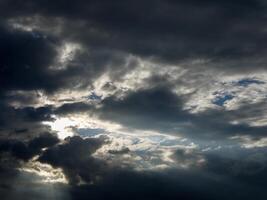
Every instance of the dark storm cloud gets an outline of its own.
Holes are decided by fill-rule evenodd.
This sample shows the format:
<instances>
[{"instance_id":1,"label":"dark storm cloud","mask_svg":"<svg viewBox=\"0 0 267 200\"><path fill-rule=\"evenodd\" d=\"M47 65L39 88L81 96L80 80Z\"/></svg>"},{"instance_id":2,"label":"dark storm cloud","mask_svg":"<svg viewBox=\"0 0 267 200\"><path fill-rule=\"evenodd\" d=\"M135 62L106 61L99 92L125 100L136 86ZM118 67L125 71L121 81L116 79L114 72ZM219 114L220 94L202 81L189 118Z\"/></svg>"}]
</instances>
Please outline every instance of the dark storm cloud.
<instances>
[{"instance_id":1,"label":"dark storm cloud","mask_svg":"<svg viewBox=\"0 0 267 200\"><path fill-rule=\"evenodd\" d=\"M182 100L177 96L168 89L170 88L151 88L153 89L142 90L128 94L124 99L116 99L116 96L112 96L105 99L102 101L103 107L100 109L103 109L103 113L108 119L108 115L118 114L118 117L124 118L123 114L124 115L128 115L130 119L132 114L141 117L153 116L153 118L159 118L166 119L166 121L172 120L175 117L179 117L180 112L175 112L181 110ZM111 112L113 109L119 112Z\"/></svg>"},{"instance_id":2,"label":"dark storm cloud","mask_svg":"<svg viewBox=\"0 0 267 200\"><path fill-rule=\"evenodd\" d=\"M52 44L49 40L42 37L36 38L30 33L22 31L15 31L9 30L5 27L0 27L0 35L1 41L0 48L1 62L0 60L1 74L1 91L3 90L22 89L27 90L44 89L51 90L55 88L58 84L53 83L53 80L48 81L51 76L47 69L52 62L56 55L56 51Z\"/></svg>"},{"instance_id":3,"label":"dark storm cloud","mask_svg":"<svg viewBox=\"0 0 267 200\"><path fill-rule=\"evenodd\" d=\"M104 140L94 139L83 139L79 137L74 137L66 139L65 143L50 147L40 156L40 161L58 167L62 167L64 172L72 182L73 186L54 186L57 193L59 188L63 189L65 195L70 193L70 199L88 199L88 196L94 199L177 199L189 199L248 199L255 198L261 200L266 198L265 188L267 184L263 182L264 173L266 169L266 160L264 157L265 151L243 152L245 150L234 151L234 153L218 152L212 155L208 153L194 152L187 154L183 150L179 150L173 155L177 158L177 162L182 162L182 160L194 160L195 156L202 154L206 157L206 162L203 167L187 170L183 170L147 171L134 171L127 169L115 168L104 162L96 159L91 156L93 152L102 146ZM16 180L17 171L5 168L1 170L1 182L0 190L2 194L5 194L4 199L17 198L21 190L26 192L30 197L36 193L35 188L37 183L32 182L32 175L20 175L20 179L21 183L33 184L31 188L26 189L23 185L19 185L19 190L14 190L14 186L12 186L12 179ZM86 182L82 185L75 185L79 182L73 181L74 177L79 180L81 178ZM102 177L93 184L90 184L94 176ZM37 193L41 200L47 195ZM46 184L42 186L45 191Z\"/></svg>"},{"instance_id":4,"label":"dark storm cloud","mask_svg":"<svg viewBox=\"0 0 267 200\"><path fill-rule=\"evenodd\" d=\"M76 136L67 139L61 144L54 146L49 138L48 145L37 145L38 148L48 146L48 149L43 152L39 159L41 162L50 164L55 167L61 167L68 178L72 186L61 186L65 193L70 193L71 199L87 199L89 195L93 199L176 199L178 198L187 199L247 199L256 198L261 200L266 198L264 178L267 164L265 157L265 149L261 150L248 151L241 149L235 149L227 151L220 150L214 153L203 153L195 151L187 153L183 150L178 150L172 157L177 158L176 162L192 161L198 156L202 155L206 160L205 164L201 167L195 167L189 170L168 170L156 172L143 171L134 171L117 167L115 168L105 162L92 157L92 154L104 144L104 140L91 138L85 139ZM5 195L8 191L12 191L12 185L7 181L12 177L17 176L18 171L7 170L2 169L0 174L3 181L0 190ZM41 142L41 137L35 139L27 145L30 146L37 141ZM30 196L35 192L20 186L22 189L28 191ZM80 178L85 181L85 185L79 185ZM42 141L47 140L47 136L44 135L42 138L46 138ZM94 184L89 183L96 180ZM45 195L41 195L40 198L45 197ZM15 190L15 194L19 191Z\"/></svg>"},{"instance_id":5,"label":"dark storm cloud","mask_svg":"<svg viewBox=\"0 0 267 200\"><path fill-rule=\"evenodd\" d=\"M75 137L66 138L65 143L46 150L42 154L38 160L41 162L50 164L54 167L58 167L62 168L64 172L67 176L70 184L78 184L82 181L89 183L98 179L96 178L103 176L108 167L105 162L102 161L93 157L92 158L92 154L104 144L106 143L105 138L98 138L94 139L94 138L83 139L78 136L73 136Z\"/></svg>"},{"instance_id":6,"label":"dark storm cloud","mask_svg":"<svg viewBox=\"0 0 267 200\"><path fill-rule=\"evenodd\" d=\"M44 133L40 135L41 136L36 137L30 141L28 145L29 145L29 148L34 149L40 149L53 146L54 145L58 143L59 141L59 140L56 136L49 133Z\"/></svg>"},{"instance_id":7,"label":"dark storm cloud","mask_svg":"<svg viewBox=\"0 0 267 200\"><path fill-rule=\"evenodd\" d=\"M19 137L24 135L25 137L24 139L35 135L36 136L40 133L45 131L49 131L48 127L42 124L42 121L52 121L53 119L51 116L52 112L51 107L40 107L36 108L30 107L19 108L15 108L4 103L2 105L0 102L0 112L1 110L0 119L0 128L1 134L0 138L7 137L9 133L14 135L12 136L18 135ZM36 133L31 133L34 132Z\"/></svg>"},{"instance_id":8,"label":"dark storm cloud","mask_svg":"<svg viewBox=\"0 0 267 200\"><path fill-rule=\"evenodd\" d=\"M188 95L182 96L178 96L170 90L173 88L166 86L162 87L161 84L157 87L130 92L123 98L117 98L116 94L112 96L105 98L96 105L84 103L72 103L64 104L53 111L59 115L66 115L74 113L87 113L90 115L96 116L101 119L114 122L118 122L128 128L143 130L155 130L163 133L180 134L186 137L199 140L214 139L226 139L232 136L239 135L249 136L252 138L259 139L266 135L266 126L252 126L247 123L233 124L232 121L245 119L253 116L264 117L265 111L265 102L253 104L244 105L235 110L228 110L211 109L198 113L191 113L183 108L186 101L189 97Z\"/></svg>"},{"instance_id":9,"label":"dark storm cloud","mask_svg":"<svg viewBox=\"0 0 267 200\"><path fill-rule=\"evenodd\" d=\"M96 139L91 138L85 139L75 136L76 137L66 138L65 143L46 149L39 159L41 162L48 163L55 167L61 167L73 186L69 188L72 199L84 199L90 196L94 199L104 199L108 198L113 199L178 199L176 198L191 199L249 199L253 198L262 199L266 198L265 189L266 183L264 183L267 164L265 157L266 149L259 149L251 151L239 148L231 149L223 149L212 152L199 152L196 149L189 153L181 149L176 151L173 157L177 163L182 162L191 162L201 156L206 160L202 166L196 166L189 170L169 170L154 172L145 171L141 172L131 170L128 168L113 167L105 161L100 161L91 155L106 142L100 138ZM87 183L94 181L94 184L79 185L80 178ZM243 191L242 193L236 191Z\"/></svg>"},{"instance_id":10,"label":"dark storm cloud","mask_svg":"<svg viewBox=\"0 0 267 200\"><path fill-rule=\"evenodd\" d=\"M48 4L43 1L22 3L14 0L13 4L2 2L3 15L8 19L29 16L34 21L34 15L47 18L59 17L62 23L58 24L64 30L58 35L52 31L51 35L56 34L58 43L62 40L82 43L84 51L75 56L74 60L68 64L67 69L60 72L52 72L47 67L54 63L56 55L55 48L56 44L47 38L41 37L34 37L32 32L12 31L2 28L2 37L6 40L2 49L7 49L3 53L3 73L2 81L6 89L43 89L49 91L82 83L86 84L106 71L121 71L126 62L123 57L130 53L144 57L152 57L158 60L173 62L183 62L189 59L205 59L209 60L208 66L215 64L224 71L234 70L238 73L242 73L247 70L252 71L259 69L264 69L264 55L266 51L264 44L266 38L264 22L265 18L266 5L261 1L204 1L200 3L196 1L148 1L141 3L130 1L103 2L91 1L64 2L58 1ZM145 119L152 122L158 122L154 126L164 131L170 127L174 127L173 131L178 128L173 123L178 121L180 128L184 126L195 131L219 132L229 135L233 135L237 133L263 135L265 127L252 128L245 124L235 125L228 124L236 116L235 112L220 112L216 110L211 110L196 116L188 113L182 109L183 102L177 97L167 91L155 92L153 88L150 92L138 91L137 94L131 94L123 100L117 100L113 97L103 100L103 107L100 111L101 118L114 120L129 126L149 128L149 123L145 123ZM57 113L79 112L90 109L89 105L82 103L77 103L61 106ZM135 66L134 64L124 68L124 74ZM151 80L150 85L157 84L160 80ZM24 43L28 39L29 47L26 51ZM30 71L24 76L18 76L26 70ZM42 30L42 22L39 26ZM155 97L149 95L154 93ZM45 26L49 26L46 21Z\"/></svg>"},{"instance_id":11,"label":"dark storm cloud","mask_svg":"<svg viewBox=\"0 0 267 200\"><path fill-rule=\"evenodd\" d=\"M56 60L58 55L57 49L60 45L60 41L54 41L54 39L41 34L38 37L33 34L40 34L16 29L11 29L5 26L1 26L0 31L1 44L0 45L0 53L1 57L0 62L1 78L0 82L1 86L0 92L3 93L14 90L42 90L49 93L55 91L68 85L68 81L78 73L76 74L71 66L67 70L61 71L51 70L50 67L56 64ZM76 70L80 72L81 67Z\"/></svg>"},{"instance_id":12,"label":"dark storm cloud","mask_svg":"<svg viewBox=\"0 0 267 200\"><path fill-rule=\"evenodd\" d=\"M192 162L201 156L207 161L205 167L185 170L163 170L159 172L142 172L118 166L114 167L110 162L96 158L92 155L107 142L105 138L90 138L84 139L78 136L68 138L61 142L42 121L54 121L53 114L61 116L77 113L89 113L100 119L119 123L129 129L146 130L154 130L169 134L179 133L188 138L205 141L225 139L235 135L248 136L256 140L266 136L267 127L263 125L253 126L247 123L233 124L236 119L249 119L253 116L265 118L266 105L264 101L242 106L235 110L208 109L198 113L191 113L184 108L186 101L192 98L191 94L179 96L173 92L174 84L167 76L154 75L146 79L144 87L127 91L121 99L116 86L112 84L113 80L120 80L138 66L138 61L129 59L129 55L152 60L163 67L167 64L174 64L197 73L183 79L200 79L197 72L236 74L252 73L266 70L266 18L267 4L260 0L165 0L149 0L141 2L126 0L107 1L85 0L70 1L56 0L48 2L44 0L33 1L1 0L0 5L0 177L0 195L5 194L4 199L17 199L22 193L32 199L52 199L26 187L29 183L24 179L23 186L16 183L14 177L24 176L17 169L35 156L39 156L38 161L62 169L70 183L69 189L72 199L229 199L266 199L266 168L265 149L260 149L233 151L222 151L216 154L196 152L189 153L178 149L172 157L175 162ZM46 95L59 94L63 90L95 89L92 85L97 78L106 73L110 75L111 80L101 88L108 91L116 91L113 95L103 98L97 94L89 96L84 102L46 105L32 107L28 105L38 102L40 90ZM80 48L67 63L60 63L60 49L67 43L79 44ZM108 151L113 157L129 153L129 147L124 149ZM196 60L205 60L204 64L191 64ZM226 100L224 96L217 104L223 106ZM244 81L239 83L247 86L253 82ZM91 99L97 100L96 104L87 103ZM19 93L18 91L31 92L30 94ZM20 106L15 106L18 101ZM36 91L36 95L30 95Z\"/></svg>"},{"instance_id":13,"label":"dark storm cloud","mask_svg":"<svg viewBox=\"0 0 267 200\"><path fill-rule=\"evenodd\" d=\"M103 140L99 139L83 139L79 137L73 137L65 140L65 143L50 147L44 152L39 159L42 162L51 164L57 167L62 167L63 171L67 175L73 186L61 186L65 193L70 192L70 199L87 199L89 195L93 199L180 199L178 198L187 199L248 199L255 198L261 200L266 198L265 188L266 184L264 180L267 163L265 157L265 149L258 151L248 151L241 149L235 149L227 151L220 150L212 154L197 152L186 153L182 150L178 150L173 156L177 158L177 162L182 162L182 160L193 160L199 155L203 155L206 161L203 167L186 170L168 170L156 172L142 171L133 171L128 169L116 168L110 166L110 165L91 156L95 151L103 145ZM17 172L9 169L5 174L0 173L3 181L0 190L5 195L8 191L12 191L13 186L7 181L12 177L16 176ZM90 183L96 175L102 178L93 184L76 185L81 177L85 183ZM22 184L21 189L28 191L29 197L36 192L25 189ZM16 189L15 194L19 193ZM40 198L46 197L41 195ZM28 174L28 182L30 177Z\"/></svg>"},{"instance_id":14,"label":"dark storm cloud","mask_svg":"<svg viewBox=\"0 0 267 200\"><path fill-rule=\"evenodd\" d=\"M1 182L0 187L1 199L6 200L16 200L22 197L28 200L34 200L38 199L42 200L55 199L66 199L66 200L70 199L68 193L68 188L60 184L54 184L53 186L50 184L44 184L35 181L41 178L33 174L12 169L1 169L0 174Z\"/></svg>"},{"instance_id":15,"label":"dark storm cloud","mask_svg":"<svg viewBox=\"0 0 267 200\"><path fill-rule=\"evenodd\" d=\"M76 113L89 111L92 107L91 105L81 102L77 102L79 103L68 103L64 104L56 109L55 112L55 113L60 115Z\"/></svg>"},{"instance_id":16,"label":"dark storm cloud","mask_svg":"<svg viewBox=\"0 0 267 200\"><path fill-rule=\"evenodd\" d=\"M92 196L93 199L151 199L189 199L187 200L201 199L205 200L210 199L249 199L254 198L262 200L267 197L264 191L264 187L254 187L248 184L243 184L227 175L214 174L200 170L190 170L190 172L185 170L167 170L164 172L137 172L121 170L122 171L110 171L110 174L106 177L105 181L99 184L90 186L88 185L80 186L71 188L70 193L74 199L87 199L88 196Z\"/></svg>"},{"instance_id":17,"label":"dark storm cloud","mask_svg":"<svg viewBox=\"0 0 267 200\"><path fill-rule=\"evenodd\" d=\"M27 31L9 27L5 23L0 26L0 37L1 41L0 48L0 69L1 73L0 78L1 90L0 88L1 95L9 95L5 93L7 92L19 90L30 91L34 91L41 90L48 93L54 92L60 89L67 88L74 86L80 85L81 88L90 84L94 78L100 75L107 70L107 66L124 66L126 62L122 55L110 52L109 50L101 50L94 49L88 54L88 49L80 50L74 57L72 61L66 64L58 63L59 56L59 48L64 44L63 42L64 38L48 35L34 31ZM65 70L57 70L52 68L63 67ZM23 97L18 96L17 99L23 100Z\"/></svg>"},{"instance_id":18,"label":"dark storm cloud","mask_svg":"<svg viewBox=\"0 0 267 200\"><path fill-rule=\"evenodd\" d=\"M260 185L263 187L267 185L264 183L266 179L267 161L264 155L266 154L266 148L246 149L241 149L237 147L232 149L226 149L218 150L214 152L207 152L205 155L207 162L206 166L204 167L207 171L223 175L231 176L241 180L253 184Z\"/></svg>"},{"instance_id":19,"label":"dark storm cloud","mask_svg":"<svg viewBox=\"0 0 267 200\"><path fill-rule=\"evenodd\" d=\"M31 1L24 3L14 0L12 3L3 1L1 6L3 15L8 18L15 17L39 15L46 17L59 17L63 22L63 31L61 36L74 41L78 41L89 47L97 48L103 51L108 49L131 53L144 57L150 57L167 62L178 62L190 59L206 59L210 61L209 65L225 70L234 70L240 72L239 69L245 69L249 71L252 64L254 69L265 69L265 60L261 57L267 52L264 43L266 40L265 28L266 12L266 6L264 2L255 0L239 1L203 1L199 2L194 0L190 1L147 1L140 3L131 0L110 2L111 1L103 1L100 3L97 1L54 1L48 5L45 1ZM12 8L16 6L16 10Z\"/></svg>"},{"instance_id":20,"label":"dark storm cloud","mask_svg":"<svg viewBox=\"0 0 267 200\"><path fill-rule=\"evenodd\" d=\"M223 179L229 181L229 185L241 185L249 190L255 191L247 195L258 199L262 199L266 198L266 193L262 192L266 186L266 179L267 161L264 155L266 154L266 148L244 149L237 147L233 147L235 148L225 149L223 148L213 152L209 151L204 153L206 161L206 163L202 169L208 173L213 174L214 177L219 176Z\"/></svg>"},{"instance_id":21,"label":"dark storm cloud","mask_svg":"<svg viewBox=\"0 0 267 200\"><path fill-rule=\"evenodd\" d=\"M22 196L28 199L37 199L35 198L43 199L54 198L61 195L64 196L64 194L56 194L60 192L60 186L54 186L59 189L54 191L55 193L52 195L48 191L47 185L42 185L36 182L40 177L35 177L35 175L27 172L23 172L18 168L23 168L25 163L26 163L35 156L39 156L43 148L50 148L57 144L60 140L55 135L51 133L46 132L44 133L40 133L38 137L36 132L31 140L25 141L25 137L19 138L20 137L11 138L5 137L0 139L0 177L1 181L0 188L1 199L17 199ZM42 190L39 189L42 188Z\"/></svg>"},{"instance_id":22,"label":"dark storm cloud","mask_svg":"<svg viewBox=\"0 0 267 200\"><path fill-rule=\"evenodd\" d=\"M156 130L165 133L176 133L183 134L187 137L191 137L197 139L206 139L225 138L236 135L249 135L255 138L266 135L266 126L261 126L253 127L246 123L236 124L231 123L233 120L238 119L247 118L251 116L264 116L264 107L265 103L261 103L241 106L238 110L223 111L216 109L212 109L202 112L193 114L182 108L184 104L187 96L178 96L171 91L171 88L165 87L155 87L130 93L123 98L118 99L115 95L102 100L100 108L93 108L93 106L83 106L83 111L94 114L105 120L115 121L124 125L129 128L145 129ZM66 104L58 109L58 113L67 111L68 110L75 110L70 107L76 108L76 104Z\"/></svg>"},{"instance_id":23,"label":"dark storm cloud","mask_svg":"<svg viewBox=\"0 0 267 200\"><path fill-rule=\"evenodd\" d=\"M32 158L32 157L41 153L41 149L44 148L50 147L58 143L59 142L58 138L50 133L43 133L39 136L34 138L28 142L23 142L19 140L15 139L6 139L0 140L0 153L9 153L16 158L19 159L26 161Z\"/></svg>"},{"instance_id":24,"label":"dark storm cloud","mask_svg":"<svg viewBox=\"0 0 267 200\"><path fill-rule=\"evenodd\" d=\"M122 65L125 61L119 56L114 55L111 61L110 53L101 52L100 55L96 49L88 57L87 50L79 51L73 60L65 66L65 70L57 70L52 68L62 64L58 63L59 49L63 43L64 38L60 38L52 34L42 32L37 30L29 31L12 27L5 21L0 21L0 37L1 41L0 46L0 100L0 125L1 137L8 137L7 135L12 133L14 137L19 137L23 139L36 135L44 131L49 131L48 127L42 124L43 121L50 121L54 119L51 117L52 111L52 106L32 107L27 105L37 102L40 97L38 91L42 91L49 95L57 92L61 89L69 89L69 87L80 85L80 87L87 86L93 79L93 77L100 75L107 65L111 64L110 62L115 62L111 65ZM20 105L15 107L12 103ZM0 3L5 5L5 2ZM26 91L31 93L24 93Z\"/></svg>"}]
</instances>

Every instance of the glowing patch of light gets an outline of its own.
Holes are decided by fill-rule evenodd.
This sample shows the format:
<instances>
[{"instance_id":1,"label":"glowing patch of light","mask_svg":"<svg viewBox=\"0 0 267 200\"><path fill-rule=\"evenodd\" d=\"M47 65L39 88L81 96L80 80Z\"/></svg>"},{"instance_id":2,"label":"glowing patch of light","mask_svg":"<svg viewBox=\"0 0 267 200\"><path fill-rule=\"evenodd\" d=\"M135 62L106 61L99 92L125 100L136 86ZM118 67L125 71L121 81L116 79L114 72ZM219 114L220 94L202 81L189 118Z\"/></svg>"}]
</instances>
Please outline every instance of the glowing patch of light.
<instances>
[{"instance_id":1,"label":"glowing patch of light","mask_svg":"<svg viewBox=\"0 0 267 200\"><path fill-rule=\"evenodd\" d=\"M58 168L56 169L51 166L47 164L45 164L32 160L31 160L24 165L23 168L19 168L20 171L22 171L34 174L40 177L40 182L43 183L62 183L67 184L68 182L62 170L63 169Z\"/></svg>"},{"instance_id":2,"label":"glowing patch of light","mask_svg":"<svg viewBox=\"0 0 267 200\"><path fill-rule=\"evenodd\" d=\"M255 140L249 136L244 136L239 135L235 136L229 138L233 140L238 140L243 148L251 149L252 148L260 148L267 147L267 137L264 137L257 140Z\"/></svg>"},{"instance_id":3,"label":"glowing patch of light","mask_svg":"<svg viewBox=\"0 0 267 200\"><path fill-rule=\"evenodd\" d=\"M107 160L112 163L120 163L121 165L130 166L134 169L138 171L149 170L163 170L169 168L189 168L195 166L199 159L200 158L193 159L189 163L188 160L183 160L178 163L173 158L174 153L177 149L192 150L197 148L197 145L183 138L174 136L166 135L158 133L151 131L139 131L139 134L133 132L129 133L120 131L112 132L113 133L108 135L110 143L103 146L99 149L92 155L98 158ZM119 151L127 147L130 151L124 154L124 153L114 156L109 150Z\"/></svg>"},{"instance_id":4,"label":"glowing patch of light","mask_svg":"<svg viewBox=\"0 0 267 200\"><path fill-rule=\"evenodd\" d=\"M51 122L52 121L47 122L43 122L43 124L48 125L50 126L53 131L55 131L60 139L63 139L70 136L73 136L74 134L72 130L72 126L73 127L77 125L76 122L71 120L72 119L66 118L56 118L56 120Z\"/></svg>"},{"instance_id":5,"label":"glowing patch of light","mask_svg":"<svg viewBox=\"0 0 267 200\"><path fill-rule=\"evenodd\" d=\"M66 64L72 60L73 60L77 51L77 50L81 49L80 45L76 43L68 43L70 42L66 43L61 47L60 46L59 53L59 63L64 64ZM57 68L58 69L64 68L64 65L60 67L58 65Z\"/></svg>"}]
</instances>

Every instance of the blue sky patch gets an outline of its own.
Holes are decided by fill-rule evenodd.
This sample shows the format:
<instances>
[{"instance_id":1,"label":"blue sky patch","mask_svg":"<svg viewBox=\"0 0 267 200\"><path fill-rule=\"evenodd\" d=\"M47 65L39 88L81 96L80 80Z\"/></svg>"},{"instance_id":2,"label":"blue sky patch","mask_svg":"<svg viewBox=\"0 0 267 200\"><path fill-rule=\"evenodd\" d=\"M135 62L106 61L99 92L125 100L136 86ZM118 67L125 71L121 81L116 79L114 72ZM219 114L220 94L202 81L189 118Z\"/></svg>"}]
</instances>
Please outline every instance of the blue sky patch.
<instances>
[{"instance_id":1,"label":"blue sky patch","mask_svg":"<svg viewBox=\"0 0 267 200\"><path fill-rule=\"evenodd\" d=\"M95 129L86 128L82 129L78 129L77 132L81 137L90 137L95 136L101 134L105 132L104 129Z\"/></svg>"},{"instance_id":2,"label":"blue sky patch","mask_svg":"<svg viewBox=\"0 0 267 200\"><path fill-rule=\"evenodd\" d=\"M237 83L237 85L241 86L246 87L252 84L264 84L265 82L259 80L253 79L241 79L243 80L239 80Z\"/></svg>"},{"instance_id":3,"label":"blue sky patch","mask_svg":"<svg viewBox=\"0 0 267 200\"><path fill-rule=\"evenodd\" d=\"M98 100L96 101L101 100L101 96L96 95L95 92L92 92L91 95L88 96L88 99L91 100Z\"/></svg>"},{"instance_id":4,"label":"blue sky patch","mask_svg":"<svg viewBox=\"0 0 267 200\"><path fill-rule=\"evenodd\" d=\"M234 96L229 94L226 95L222 96L220 96L216 97L212 102L214 104L218 105L219 106L223 106L225 102L230 100L234 98Z\"/></svg>"}]
</instances>

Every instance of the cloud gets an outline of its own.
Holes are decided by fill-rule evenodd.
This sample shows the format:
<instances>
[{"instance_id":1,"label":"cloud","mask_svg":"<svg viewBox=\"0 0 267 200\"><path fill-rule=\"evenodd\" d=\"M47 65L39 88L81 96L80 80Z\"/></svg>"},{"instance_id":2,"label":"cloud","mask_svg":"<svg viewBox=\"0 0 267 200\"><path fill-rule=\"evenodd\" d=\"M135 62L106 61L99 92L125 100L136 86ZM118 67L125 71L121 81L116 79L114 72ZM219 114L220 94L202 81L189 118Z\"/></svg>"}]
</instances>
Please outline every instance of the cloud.
<instances>
[{"instance_id":1,"label":"cloud","mask_svg":"<svg viewBox=\"0 0 267 200\"><path fill-rule=\"evenodd\" d=\"M70 137L65 139L65 143L59 145L48 149L44 151L38 160L43 163L48 163L54 167L58 167L62 168L64 172L67 176L70 184L78 184L84 181L88 183L93 182L97 179L98 176L102 177L103 170L105 170L106 166L104 162L93 157L91 155L105 143L104 139L92 139L94 138L83 139L78 136L73 136L75 137Z\"/></svg>"},{"instance_id":2,"label":"cloud","mask_svg":"<svg viewBox=\"0 0 267 200\"><path fill-rule=\"evenodd\" d=\"M23 31L13 30L15 31L10 30L6 27L1 26L0 34L3 41L1 44L1 86L2 84L1 90L8 90L21 89L28 90L43 89L52 90L54 88L59 87L52 78L53 74L49 73L48 68L53 62L55 58L56 54L56 50L54 46L53 42L48 39L41 36L37 38L32 35L32 33Z\"/></svg>"},{"instance_id":3,"label":"cloud","mask_svg":"<svg viewBox=\"0 0 267 200\"><path fill-rule=\"evenodd\" d=\"M241 3L238 1L233 2L211 1L206 1L200 4L196 1L184 2L186 1L158 1L154 2L148 1L137 4L130 0L126 2L119 1L115 3L111 3L106 1L101 3L93 1L82 1L62 3L61 1L56 1L48 5L42 1L36 2L32 1L23 5L16 1L12 4L18 4L20 8L18 12L14 12L10 6L4 1L1 7L5 17L10 18L22 17L38 15L45 18L59 18L62 31L60 36L83 44L87 46L97 48L102 56L109 50L125 52L143 57L154 58L161 61L179 63L188 60L202 59L209 60L210 67L225 71L226 70L233 72L251 71L250 65L253 65L253 71L265 69L263 55L267 52L262 42L267 39L264 33L265 9L265 4L261 1L254 1L250 0ZM33 20L32 24L38 27L39 24ZM46 23L41 24L46 27L50 25ZM115 53L107 53L111 55Z\"/></svg>"},{"instance_id":4,"label":"cloud","mask_svg":"<svg viewBox=\"0 0 267 200\"><path fill-rule=\"evenodd\" d=\"M19 140L14 139L10 139L0 140L0 153L4 153L7 152L11 153L11 155L18 159L22 160L27 161L36 155L40 154L43 147L44 148L51 147L59 142L58 138L50 133L44 133L39 136L34 138L27 143Z\"/></svg>"},{"instance_id":5,"label":"cloud","mask_svg":"<svg viewBox=\"0 0 267 200\"><path fill-rule=\"evenodd\" d=\"M119 98L115 95L106 98L95 105L90 105L82 103L66 104L56 109L56 114L66 114L76 112L76 113L80 112L99 117L101 119L113 122L116 122L125 126L125 127L142 130L155 130L163 133L178 134L194 139L223 138L227 139L232 136L239 135L249 135L252 137L264 136L265 134L266 125L253 126L250 122L245 120L253 116L261 118L264 114L265 103L257 103L249 105L246 104L235 110L222 110L214 108L197 113L192 113L185 109L184 108L187 96L179 96L170 90L173 88L163 87L156 87L147 89L139 90L135 92L130 92L123 97ZM239 123L233 123L233 120L239 121ZM195 134L198 132L203 132L200 134Z\"/></svg>"},{"instance_id":6,"label":"cloud","mask_svg":"<svg viewBox=\"0 0 267 200\"><path fill-rule=\"evenodd\" d=\"M129 148L124 148L120 150L111 150L107 151L111 154L113 154L117 155L118 153L118 155L122 154L120 155L126 154L130 152Z\"/></svg>"},{"instance_id":7,"label":"cloud","mask_svg":"<svg viewBox=\"0 0 267 200\"><path fill-rule=\"evenodd\" d=\"M266 104L267 81L266 68L266 18L267 4L262 0L199 0L149 0L142 2L129 0L107 1L85 0L69 1L56 0L48 3L44 0L23 2L18 0L1 0L0 5L0 158L0 195L5 194L4 199L15 199L23 193L27 199L50 199L57 198L46 194L51 188L45 183L40 183L43 171L40 166L49 166L45 172L50 173L59 170L67 177L69 185L51 184L56 190L55 194L59 198L82 199L89 197L95 199L267 199L264 191L266 176L266 159L264 159L267 127Z\"/></svg>"}]
</instances>

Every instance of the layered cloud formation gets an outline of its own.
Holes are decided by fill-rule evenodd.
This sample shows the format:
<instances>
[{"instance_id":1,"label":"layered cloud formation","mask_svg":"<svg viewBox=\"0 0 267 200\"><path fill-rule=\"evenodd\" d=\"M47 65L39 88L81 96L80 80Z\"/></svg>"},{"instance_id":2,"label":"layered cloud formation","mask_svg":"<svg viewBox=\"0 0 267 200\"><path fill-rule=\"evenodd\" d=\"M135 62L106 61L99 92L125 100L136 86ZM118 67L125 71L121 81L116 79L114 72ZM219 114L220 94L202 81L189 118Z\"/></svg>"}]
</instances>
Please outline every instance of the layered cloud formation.
<instances>
[{"instance_id":1,"label":"layered cloud formation","mask_svg":"<svg viewBox=\"0 0 267 200\"><path fill-rule=\"evenodd\" d=\"M88 0L66 1L56 0L52 2L41 0L36 1L0 0L0 147L0 193L3 199L20 199L22 194L27 199L142 199L265 199L267 161L265 157L267 144L267 103L266 43L267 38L265 25L267 5L263 0L185 0L149 0L142 2L128 0L102 1Z\"/></svg>"}]
</instances>

